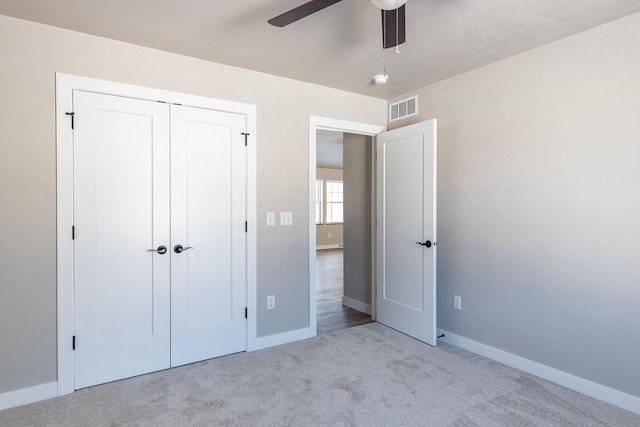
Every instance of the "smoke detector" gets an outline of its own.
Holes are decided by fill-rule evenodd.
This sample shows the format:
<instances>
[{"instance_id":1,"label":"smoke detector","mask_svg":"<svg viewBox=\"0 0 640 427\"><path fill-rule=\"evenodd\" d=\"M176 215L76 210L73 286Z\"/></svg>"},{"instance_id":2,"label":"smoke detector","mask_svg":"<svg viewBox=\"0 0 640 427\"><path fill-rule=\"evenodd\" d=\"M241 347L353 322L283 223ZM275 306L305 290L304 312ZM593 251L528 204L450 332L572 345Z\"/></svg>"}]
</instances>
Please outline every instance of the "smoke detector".
<instances>
[{"instance_id":1,"label":"smoke detector","mask_svg":"<svg viewBox=\"0 0 640 427\"><path fill-rule=\"evenodd\" d=\"M379 74L374 76L373 75L373 80L376 85L382 85L386 84L389 78L389 76L385 74Z\"/></svg>"}]
</instances>

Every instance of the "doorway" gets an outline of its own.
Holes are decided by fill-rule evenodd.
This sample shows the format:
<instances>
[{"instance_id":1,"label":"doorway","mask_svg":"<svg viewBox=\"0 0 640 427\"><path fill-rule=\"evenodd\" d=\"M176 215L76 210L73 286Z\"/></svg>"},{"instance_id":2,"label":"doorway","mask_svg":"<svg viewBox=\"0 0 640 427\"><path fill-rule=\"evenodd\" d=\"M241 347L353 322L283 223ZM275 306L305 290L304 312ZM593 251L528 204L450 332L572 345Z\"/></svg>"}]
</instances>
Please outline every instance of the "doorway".
<instances>
[{"instance_id":1,"label":"doorway","mask_svg":"<svg viewBox=\"0 0 640 427\"><path fill-rule=\"evenodd\" d=\"M371 195L372 175L371 170L373 147L371 137L334 131L317 130L316 181L315 201L316 205L317 333L321 334L371 322L371 279L372 273L371 256Z\"/></svg>"},{"instance_id":2,"label":"doorway","mask_svg":"<svg viewBox=\"0 0 640 427\"><path fill-rule=\"evenodd\" d=\"M310 116L309 148L310 230L310 328L313 335L369 322L375 318L375 300L374 296L375 283L374 230L373 226L375 198L373 166L373 136L385 130L384 127ZM360 170L355 171L362 179L354 184L366 186L349 191L350 173L355 170L344 170L345 153L348 164L353 156L359 157ZM349 201L355 201L360 214L366 208L365 220L354 212ZM352 287L359 288L355 293L349 293ZM355 273L351 267L359 267Z\"/></svg>"},{"instance_id":3,"label":"doorway","mask_svg":"<svg viewBox=\"0 0 640 427\"><path fill-rule=\"evenodd\" d=\"M317 335L316 239L316 201L314 196L316 189L316 164L317 130L326 130L376 136L376 149L373 153L371 200L373 204L370 236L372 240L371 311L373 319L432 345L436 345L436 267L437 131L437 120L433 119L387 132L381 127L311 116L309 124L309 170L310 290L309 307L311 336ZM403 220L404 213L410 214L414 220L410 223ZM411 189L412 196L407 197L407 188ZM408 165L412 172L407 174ZM422 252L415 252L419 247Z\"/></svg>"}]
</instances>

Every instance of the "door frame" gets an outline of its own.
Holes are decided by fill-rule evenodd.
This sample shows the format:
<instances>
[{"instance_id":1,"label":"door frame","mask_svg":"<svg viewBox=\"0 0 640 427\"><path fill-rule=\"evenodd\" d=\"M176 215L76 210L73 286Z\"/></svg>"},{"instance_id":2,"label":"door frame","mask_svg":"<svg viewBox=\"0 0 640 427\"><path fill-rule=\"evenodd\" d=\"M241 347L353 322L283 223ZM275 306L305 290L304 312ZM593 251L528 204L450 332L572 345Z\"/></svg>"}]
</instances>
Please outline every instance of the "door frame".
<instances>
[{"instance_id":1,"label":"door frame","mask_svg":"<svg viewBox=\"0 0 640 427\"><path fill-rule=\"evenodd\" d=\"M68 394L75 391L74 353L72 347L75 311L74 302L74 248L71 232L73 221L73 169L74 165L73 152L73 133L71 127L72 118L67 113L73 112L73 91L77 90L173 104L177 104L244 115L246 119L246 131L249 135L247 147L247 217L248 225L246 256L247 280L247 302L248 312L252 314L247 321L247 351L254 351L257 328L256 303L256 257L257 253L256 176L256 146L257 138L256 119L257 109L255 105L246 104L162 90L71 75L62 73L56 73L56 174L57 206L56 210L57 288L57 361L58 395Z\"/></svg>"},{"instance_id":2,"label":"door frame","mask_svg":"<svg viewBox=\"0 0 640 427\"><path fill-rule=\"evenodd\" d=\"M374 137L378 134L387 130L386 126L374 125L310 115L309 120L309 221L309 337L317 336L316 265L316 234L315 211L315 198L316 162L317 130L325 130L363 135ZM372 243L372 251L371 255L372 263L372 320L376 318L376 209L376 174L375 170L376 160L375 139L372 138L372 215L371 233Z\"/></svg>"}]
</instances>

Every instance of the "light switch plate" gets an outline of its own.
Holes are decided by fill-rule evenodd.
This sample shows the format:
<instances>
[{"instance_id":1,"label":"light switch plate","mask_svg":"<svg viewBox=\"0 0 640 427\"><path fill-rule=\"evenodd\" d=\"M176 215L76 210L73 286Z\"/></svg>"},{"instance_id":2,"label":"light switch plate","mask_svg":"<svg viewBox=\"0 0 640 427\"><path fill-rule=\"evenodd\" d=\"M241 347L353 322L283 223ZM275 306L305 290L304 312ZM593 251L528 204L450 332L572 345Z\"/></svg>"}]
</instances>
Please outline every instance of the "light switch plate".
<instances>
[{"instance_id":1,"label":"light switch plate","mask_svg":"<svg viewBox=\"0 0 640 427\"><path fill-rule=\"evenodd\" d=\"M275 212L267 212L267 226L275 226L276 224L275 216Z\"/></svg>"},{"instance_id":2,"label":"light switch plate","mask_svg":"<svg viewBox=\"0 0 640 427\"><path fill-rule=\"evenodd\" d=\"M293 216L292 212L281 212L280 215L280 225L285 226L292 225L293 223Z\"/></svg>"}]
</instances>

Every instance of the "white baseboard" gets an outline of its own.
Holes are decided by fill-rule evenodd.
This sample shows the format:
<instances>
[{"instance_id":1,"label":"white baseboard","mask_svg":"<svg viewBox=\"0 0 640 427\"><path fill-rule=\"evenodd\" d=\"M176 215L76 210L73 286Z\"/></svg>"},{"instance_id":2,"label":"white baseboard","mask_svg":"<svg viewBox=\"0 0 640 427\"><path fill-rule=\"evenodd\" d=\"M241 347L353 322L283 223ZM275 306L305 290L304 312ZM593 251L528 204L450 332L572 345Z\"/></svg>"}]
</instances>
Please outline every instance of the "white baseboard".
<instances>
[{"instance_id":1,"label":"white baseboard","mask_svg":"<svg viewBox=\"0 0 640 427\"><path fill-rule=\"evenodd\" d=\"M288 343L305 339L310 338L310 327L300 329L272 335L263 337L256 338L254 350L258 350L280 345Z\"/></svg>"},{"instance_id":2,"label":"white baseboard","mask_svg":"<svg viewBox=\"0 0 640 427\"><path fill-rule=\"evenodd\" d=\"M331 244L327 245L318 245L316 246L316 250L321 250L338 249L343 248L343 244Z\"/></svg>"},{"instance_id":3,"label":"white baseboard","mask_svg":"<svg viewBox=\"0 0 640 427\"><path fill-rule=\"evenodd\" d=\"M372 314L372 309L371 305L342 295L342 305L370 315Z\"/></svg>"},{"instance_id":4,"label":"white baseboard","mask_svg":"<svg viewBox=\"0 0 640 427\"><path fill-rule=\"evenodd\" d=\"M17 390L0 394L0 410L2 410L22 405L55 397L58 395L58 391L57 382L53 382L44 384Z\"/></svg>"},{"instance_id":5,"label":"white baseboard","mask_svg":"<svg viewBox=\"0 0 640 427\"><path fill-rule=\"evenodd\" d=\"M438 335L446 335L439 340L499 362L522 371L532 374L583 394L603 401L635 413L640 414L640 398L579 377L542 364L472 340L446 331L438 329Z\"/></svg>"}]
</instances>

